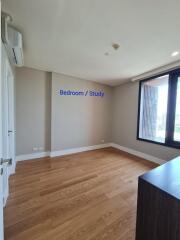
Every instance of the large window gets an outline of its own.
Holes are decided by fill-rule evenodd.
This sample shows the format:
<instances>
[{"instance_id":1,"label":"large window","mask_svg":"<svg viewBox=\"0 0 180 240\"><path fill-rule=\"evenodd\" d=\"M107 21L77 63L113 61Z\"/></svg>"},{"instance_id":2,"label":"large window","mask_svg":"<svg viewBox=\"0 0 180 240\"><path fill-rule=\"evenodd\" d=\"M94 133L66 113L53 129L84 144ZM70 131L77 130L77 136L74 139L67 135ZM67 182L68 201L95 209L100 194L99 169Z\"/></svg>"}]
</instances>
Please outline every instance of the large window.
<instances>
[{"instance_id":1,"label":"large window","mask_svg":"<svg viewBox=\"0 0 180 240\"><path fill-rule=\"evenodd\" d=\"M154 77L150 79L144 80L140 82L139 93L139 101L138 122L138 126L137 139L170 146L180 148L180 70L175 70L160 76Z\"/></svg>"}]
</instances>

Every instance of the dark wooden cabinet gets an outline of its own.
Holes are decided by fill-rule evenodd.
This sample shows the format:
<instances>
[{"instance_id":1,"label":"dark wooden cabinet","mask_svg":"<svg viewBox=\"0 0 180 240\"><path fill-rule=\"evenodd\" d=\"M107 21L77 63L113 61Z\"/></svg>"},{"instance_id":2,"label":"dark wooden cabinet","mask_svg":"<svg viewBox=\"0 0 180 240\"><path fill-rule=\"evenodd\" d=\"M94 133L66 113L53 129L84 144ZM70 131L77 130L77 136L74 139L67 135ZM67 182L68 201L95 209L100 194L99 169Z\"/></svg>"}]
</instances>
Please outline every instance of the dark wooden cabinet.
<instances>
[{"instance_id":1,"label":"dark wooden cabinet","mask_svg":"<svg viewBox=\"0 0 180 240\"><path fill-rule=\"evenodd\" d=\"M180 240L180 157L179 157L163 165L158 167L143 175L139 177L138 192L137 219L136 232L136 240Z\"/></svg>"}]
</instances>

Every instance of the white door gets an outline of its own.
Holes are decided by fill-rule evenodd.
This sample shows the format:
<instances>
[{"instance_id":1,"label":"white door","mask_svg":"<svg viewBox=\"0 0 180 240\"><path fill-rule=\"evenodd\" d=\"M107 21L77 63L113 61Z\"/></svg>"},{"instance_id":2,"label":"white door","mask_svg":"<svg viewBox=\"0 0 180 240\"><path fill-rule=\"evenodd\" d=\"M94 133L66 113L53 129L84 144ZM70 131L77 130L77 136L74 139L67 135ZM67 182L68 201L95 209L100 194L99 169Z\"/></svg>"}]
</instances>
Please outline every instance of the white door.
<instances>
[{"instance_id":1,"label":"white door","mask_svg":"<svg viewBox=\"0 0 180 240\"><path fill-rule=\"evenodd\" d=\"M2 168L3 170L1 163L0 166L0 239L4 240L4 226L3 221L4 223L3 218L3 177L2 173L3 175ZM2 74L0 74L0 161L2 158ZM1 46L0 49L0 56L2 56L1 53ZM1 57L0 59L0 67L1 65Z\"/></svg>"},{"instance_id":2,"label":"white door","mask_svg":"<svg viewBox=\"0 0 180 240\"><path fill-rule=\"evenodd\" d=\"M7 124L8 122L7 131L7 157L8 159L12 159L12 162L9 166L8 170L8 175L15 173L15 164L16 166L15 157L15 136L14 131L15 133L14 126L14 77L10 66L8 63L7 70L7 103L8 101L7 108L7 115L8 119Z\"/></svg>"},{"instance_id":3,"label":"white door","mask_svg":"<svg viewBox=\"0 0 180 240\"><path fill-rule=\"evenodd\" d=\"M2 173L3 174L2 170L3 170L1 163L0 166L0 239L4 240L4 233L3 216L3 177ZM0 100L0 161L2 158L2 107L1 102L2 104L1 97ZM2 84L1 77L0 80L0 92L1 94L2 87L1 82Z\"/></svg>"},{"instance_id":4,"label":"white door","mask_svg":"<svg viewBox=\"0 0 180 240\"><path fill-rule=\"evenodd\" d=\"M2 239L4 239L4 231L3 216L3 174L2 176L3 172L2 172L3 170L2 165L0 165L0 239L4 240ZM2 124L1 124L0 125L0 160L2 157ZM1 108L0 110L0 118L1 120L2 115L1 114ZM0 120L0 123L2 122ZM1 86L0 89L1 91Z\"/></svg>"},{"instance_id":5,"label":"white door","mask_svg":"<svg viewBox=\"0 0 180 240\"><path fill-rule=\"evenodd\" d=\"M4 239L4 231L3 216L3 191L2 186L3 188L2 180L3 182L2 177L2 173L0 176L0 239L4 240L2 239ZM1 170L3 169L1 168L0 168Z\"/></svg>"},{"instance_id":6,"label":"white door","mask_svg":"<svg viewBox=\"0 0 180 240\"><path fill-rule=\"evenodd\" d=\"M4 233L3 216L3 171L2 173L3 169L3 167L0 163L0 239L4 240ZM1 98L0 101L0 161L2 158L2 117ZM2 89L1 88L2 84L1 86L1 77L0 80L0 93Z\"/></svg>"},{"instance_id":7,"label":"white door","mask_svg":"<svg viewBox=\"0 0 180 240\"><path fill-rule=\"evenodd\" d=\"M14 82L13 73L9 62L6 53L4 46L2 49L1 69L2 83L2 116L2 147L3 169L3 191L4 205L5 205L9 192L9 184L8 182L10 174L14 173L15 171L15 165L14 136ZM12 161L7 161L10 160Z\"/></svg>"},{"instance_id":8,"label":"white door","mask_svg":"<svg viewBox=\"0 0 180 240\"><path fill-rule=\"evenodd\" d=\"M3 211L3 206L5 206L6 202L9 192L9 175L15 172L15 167L14 136L14 82L13 73L7 57L6 52L4 46L2 46L1 53L1 67L0 90L0 240L3 239Z\"/></svg>"}]
</instances>

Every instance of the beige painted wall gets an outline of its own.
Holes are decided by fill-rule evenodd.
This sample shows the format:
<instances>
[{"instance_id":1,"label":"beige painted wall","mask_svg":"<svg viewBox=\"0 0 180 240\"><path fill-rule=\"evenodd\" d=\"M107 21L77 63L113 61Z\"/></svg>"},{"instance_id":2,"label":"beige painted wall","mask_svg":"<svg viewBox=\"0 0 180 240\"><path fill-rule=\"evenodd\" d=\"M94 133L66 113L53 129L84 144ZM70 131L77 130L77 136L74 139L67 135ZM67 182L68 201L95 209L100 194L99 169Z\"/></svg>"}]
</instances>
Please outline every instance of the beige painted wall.
<instances>
[{"instance_id":1,"label":"beige painted wall","mask_svg":"<svg viewBox=\"0 0 180 240\"><path fill-rule=\"evenodd\" d=\"M45 151L50 150L50 92L51 94L50 87L51 74L49 73L28 68L16 68L16 79L15 83L16 99L16 155L27 154L33 153L33 147L44 148L40 150L34 152L41 152Z\"/></svg>"},{"instance_id":2,"label":"beige painted wall","mask_svg":"<svg viewBox=\"0 0 180 240\"><path fill-rule=\"evenodd\" d=\"M103 139L105 143L114 142L122 146L130 148L162 159L168 160L180 154L180 150L140 141L136 140L137 119L138 97L138 82L134 83L127 83L120 86L112 88L108 86L63 75L54 73L47 73L42 71L26 68L17 68L16 73L16 150L17 155L33 153L33 147L43 147L45 150L39 150L40 152L49 150L56 151L73 148L94 145L103 143ZM82 90L103 90L105 93L105 98L74 96L59 96L59 89Z\"/></svg>"},{"instance_id":3,"label":"beige painted wall","mask_svg":"<svg viewBox=\"0 0 180 240\"><path fill-rule=\"evenodd\" d=\"M112 88L104 85L63 75L54 73L52 75L52 103L51 107L52 109L51 132L51 150L56 151L66 149L76 148L85 146L89 146L103 143L102 141L103 139L105 144L111 141L111 137L112 97ZM105 94L104 98L98 97L94 97L86 96L88 97L78 96L59 96L59 89L80 91L85 90L103 90Z\"/></svg>"},{"instance_id":4,"label":"beige painted wall","mask_svg":"<svg viewBox=\"0 0 180 240\"><path fill-rule=\"evenodd\" d=\"M113 109L112 136L114 142L122 146L126 147L148 154L164 160L169 160L179 155L180 155L180 150L171 148L150 143L140 141L136 139L137 123L138 101L138 91L139 83L137 82L134 83L130 82L114 88L113 93Z\"/></svg>"}]
</instances>

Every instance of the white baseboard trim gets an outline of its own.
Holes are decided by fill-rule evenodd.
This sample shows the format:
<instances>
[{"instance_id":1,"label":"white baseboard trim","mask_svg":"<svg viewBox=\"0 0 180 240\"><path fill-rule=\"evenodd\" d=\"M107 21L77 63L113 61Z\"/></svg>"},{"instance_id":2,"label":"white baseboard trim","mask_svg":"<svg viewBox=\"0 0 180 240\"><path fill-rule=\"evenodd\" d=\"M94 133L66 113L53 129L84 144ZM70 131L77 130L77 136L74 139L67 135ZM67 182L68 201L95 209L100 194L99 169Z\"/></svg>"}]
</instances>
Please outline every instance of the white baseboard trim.
<instances>
[{"instance_id":1,"label":"white baseboard trim","mask_svg":"<svg viewBox=\"0 0 180 240\"><path fill-rule=\"evenodd\" d=\"M109 147L113 144L111 143L105 143L107 144L102 144L90 146L85 147L75 148L63 150L50 152L50 157L54 157L66 155L77 153L83 152L87 151L100 149L104 148Z\"/></svg>"},{"instance_id":2,"label":"white baseboard trim","mask_svg":"<svg viewBox=\"0 0 180 240\"><path fill-rule=\"evenodd\" d=\"M165 163L166 163L166 161L162 159L157 158L153 156L140 152L133 149L128 148L123 146L117 145L119 144L112 143L111 146L122 151L126 152L139 157L144 159L158 164L161 165Z\"/></svg>"},{"instance_id":3,"label":"white baseboard trim","mask_svg":"<svg viewBox=\"0 0 180 240\"><path fill-rule=\"evenodd\" d=\"M100 149L108 147L113 147L122 151L126 152L144 159L158 164L160 165L166 163L166 161L162 159L157 158L153 156L140 152L133 149L128 148L114 143L105 143L107 144L102 144L90 146L69 149L57 151L47 152L41 152L29 154L20 155L16 157L16 161L21 161L28 160L45 157L49 156L52 157L62 156L72 154L83 152L87 151Z\"/></svg>"},{"instance_id":4,"label":"white baseboard trim","mask_svg":"<svg viewBox=\"0 0 180 240\"><path fill-rule=\"evenodd\" d=\"M16 156L16 161L21 161L34 159L39 158L46 157L50 155L50 153L48 152L39 152L37 153L27 154Z\"/></svg>"},{"instance_id":5,"label":"white baseboard trim","mask_svg":"<svg viewBox=\"0 0 180 240\"><path fill-rule=\"evenodd\" d=\"M16 156L16 161L32 160L33 159L45 157L49 156L52 157L61 156L71 154L82 152L86 151L99 149L109 147L113 144L112 143L108 143L106 144L102 144L91 146L76 148L69 149L57 151L47 152L41 152L37 153L27 154Z\"/></svg>"}]
</instances>

